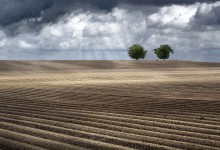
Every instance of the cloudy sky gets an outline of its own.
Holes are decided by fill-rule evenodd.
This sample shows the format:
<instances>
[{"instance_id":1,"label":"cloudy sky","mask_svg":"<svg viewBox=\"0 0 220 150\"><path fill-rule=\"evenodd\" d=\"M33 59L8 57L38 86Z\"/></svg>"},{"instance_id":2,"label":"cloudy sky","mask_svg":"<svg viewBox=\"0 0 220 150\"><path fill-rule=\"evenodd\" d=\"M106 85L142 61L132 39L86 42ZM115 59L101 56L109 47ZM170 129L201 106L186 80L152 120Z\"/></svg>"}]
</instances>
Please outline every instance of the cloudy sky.
<instances>
[{"instance_id":1,"label":"cloudy sky","mask_svg":"<svg viewBox=\"0 0 220 150\"><path fill-rule=\"evenodd\" d=\"M189 60L198 61L216 61L220 62L220 1L212 0L118 0L0 0L0 59L64 59L83 60L88 59L125 60L129 59L127 52L128 47L136 43L143 45L148 51L147 59L156 59L152 50L158 47L162 44L169 44L174 48L175 52L171 59Z\"/></svg>"}]
</instances>

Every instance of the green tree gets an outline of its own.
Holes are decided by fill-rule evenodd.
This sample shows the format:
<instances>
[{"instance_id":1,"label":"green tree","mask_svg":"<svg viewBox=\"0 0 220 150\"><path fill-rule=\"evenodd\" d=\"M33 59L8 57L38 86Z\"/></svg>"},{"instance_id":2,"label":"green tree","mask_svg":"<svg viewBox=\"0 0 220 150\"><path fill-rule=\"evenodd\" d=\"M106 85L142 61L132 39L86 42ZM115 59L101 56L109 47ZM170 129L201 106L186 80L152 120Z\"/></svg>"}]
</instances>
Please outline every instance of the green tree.
<instances>
[{"instance_id":1,"label":"green tree","mask_svg":"<svg viewBox=\"0 0 220 150\"><path fill-rule=\"evenodd\" d=\"M156 54L159 59L163 59L164 60L169 58L170 57L170 53L174 53L174 51L170 46L166 44L167 45L162 45L158 48L153 50L155 54Z\"/></svg>"},{"instance_id":2,"label":"green tree","mask_svg":"<svg viewBox=\"0 0 220 150\"><path fill-rule=\"evenodd\" d=\"M147 53L147 49L146 51L141 45L135 44L129 48L128 53L128 54L130 58L138 60L139 59L144 59Z\"/></svg>"}]
</instances>

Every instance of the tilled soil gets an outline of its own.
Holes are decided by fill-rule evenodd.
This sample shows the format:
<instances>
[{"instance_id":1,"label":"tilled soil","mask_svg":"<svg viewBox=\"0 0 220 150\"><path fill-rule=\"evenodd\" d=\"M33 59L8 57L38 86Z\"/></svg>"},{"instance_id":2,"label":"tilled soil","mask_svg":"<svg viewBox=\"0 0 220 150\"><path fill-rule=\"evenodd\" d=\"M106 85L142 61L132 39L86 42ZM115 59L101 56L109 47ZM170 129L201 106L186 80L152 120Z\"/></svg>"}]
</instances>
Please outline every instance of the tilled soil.
<instances>
[{"instance_id":1,"label":"tilled soil","mask_svg":"<svg viewBox=\"0 0 220 150\"><path fill-rule=\"evenodd\" d=\"M49 149L53 150L80 149L166 149L178 149L215 150L220 149L220 63L202 63L173 61L80 61L0 61L0 149Z\"/></svg>"}]
</instances>

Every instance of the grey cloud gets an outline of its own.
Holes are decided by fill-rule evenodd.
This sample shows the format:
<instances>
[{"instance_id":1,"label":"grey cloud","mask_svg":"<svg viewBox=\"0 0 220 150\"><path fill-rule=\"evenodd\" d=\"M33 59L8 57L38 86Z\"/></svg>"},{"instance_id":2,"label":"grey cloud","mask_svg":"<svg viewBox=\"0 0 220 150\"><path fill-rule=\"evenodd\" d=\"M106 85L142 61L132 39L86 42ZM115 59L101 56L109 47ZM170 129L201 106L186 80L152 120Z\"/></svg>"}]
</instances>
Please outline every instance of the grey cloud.
<instances>
[{"instance_id":1,"label":"grey cloud","mask_svg":"<svg viewBox=\"0 0 220 150\"><path fill-rule=\"evenodd\" d=\"M0 25L5 26L7 26L18 22L24 19L32 18L41 17L41 23L43 23L54 22L60 16L65 14L77 8L77 9L82 8L86 9L89 8L96 8L102 10L108 10L115 7L117 3L117 2L113 1L103 0L96 0L92 1L88 0L39 0L0 0Z\"/></svg>"},{"instance_id":2,"label":"grey cloud","mask_svg":"<svg viewBox=\"0 0 220 150\"><path fill-rule=\"evenodd\" d=\"M48 0L18 0L0 0L0 23L2 26L6 26L20 21L25 18L28 18L37 17L41 15L41 12L51 7L52 5L52 1Z\"/></svg>"},{"instance_id":3,"label":"grey cloud","mask_svg":"<svg viewBox=\"0 0 220 150\"><path fill-rule=\"evenodd\" d=\"M202 2L211 3L218 1L219 0L120 0L125 3L130 3L140 5L154 5L161 6L166 5L177 4L181 5L182 4L186 5L191 4L198 2Z\"/></svg>"},{"instance_id":4,"label":"grey cloud","mask_svg":"<svg viewBox=\"0 0 220 150\"><path fill-rule=\"evenodd\" d=\"M191 19L190 25L195 29L204 29L202 30L209 29L211 27L215 29L218 26L220 26L220 8L219 4L218 6L212 6L204 4L199 7L198 8L196 14Z\"/></svg>"},{"instance_id":5,"label":"grey cloud","mask_svg":"<svg viewBox=\"0 0 220 150\"><path fill-rule=\"evenodd\" d=\"M79 10L83 12L89 11L96 12L98 11L107 13L111 12L111 10L117 6L118 7L124 8L130 11L141 10L144 14L148 15L152 13L157 11L161 6L173 4L179 4L188 5L197 2L208 2L204 0L195 0L191 1L187 0L162 0L164 1L158 0L0 0L0 28L3 28L6 34L12 36L23 33L28 32L39 32L45 24L54 23L59 20L59 18L64 15L72 13L74 11ZM191 24L191 25L196 27L198 23L199 24L206 24L206 23L211 24L220 23L219 14L219 8L213 8L213 12L207 16L198 12ZM212 15L214 14L213 18L210 18L210 15ZM95 18L97 19L101 19L105 21L103 18ZM214 22L213 19L217 19Z\"/></svg>"},{"instance_id":6,"label":"grey cloud","mask_svg":"<svg viewBox=\"0 0 220 150\"><path fill-rule=\"evenodd\" d=\"M41 22L44 23L52 22L56 20L59 16L67 13L77 8L92 9L92 8L96 9L109 11L110 10L118 5L122 3L124 4L139 5L151 5L158 6L174 4L191 4L197 2L203 2L206 0L192 0L194 1L188 0L143 0L0 0L0 25L5 26L7 26L20 21L24 19L39 17L43 17L42 18ZM217 0L211 0L213 1L211 2L215 1Z\"/></svg>"}]
</instances>

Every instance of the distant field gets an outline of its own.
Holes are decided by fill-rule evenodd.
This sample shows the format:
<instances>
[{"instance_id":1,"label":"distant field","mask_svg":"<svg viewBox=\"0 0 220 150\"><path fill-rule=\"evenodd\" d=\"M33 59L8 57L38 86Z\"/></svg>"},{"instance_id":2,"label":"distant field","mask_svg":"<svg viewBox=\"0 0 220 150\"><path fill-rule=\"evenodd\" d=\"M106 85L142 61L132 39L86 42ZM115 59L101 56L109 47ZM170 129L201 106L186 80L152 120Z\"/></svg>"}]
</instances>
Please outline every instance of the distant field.
<instances>
[{"instance_id":1,"label":"distant field","mask_svg":"<svg viewBox=\"0 0 220 150\"><path fill-rule=\"evenodd\" d=\"M220 63L189 62L183 61L0 61L0 149L28 149L32 150L49 149L53 150L92 149L123 149L127 150L132 149L165 149L216 150L220 150Z\"/></svg>"}]
</instances>

